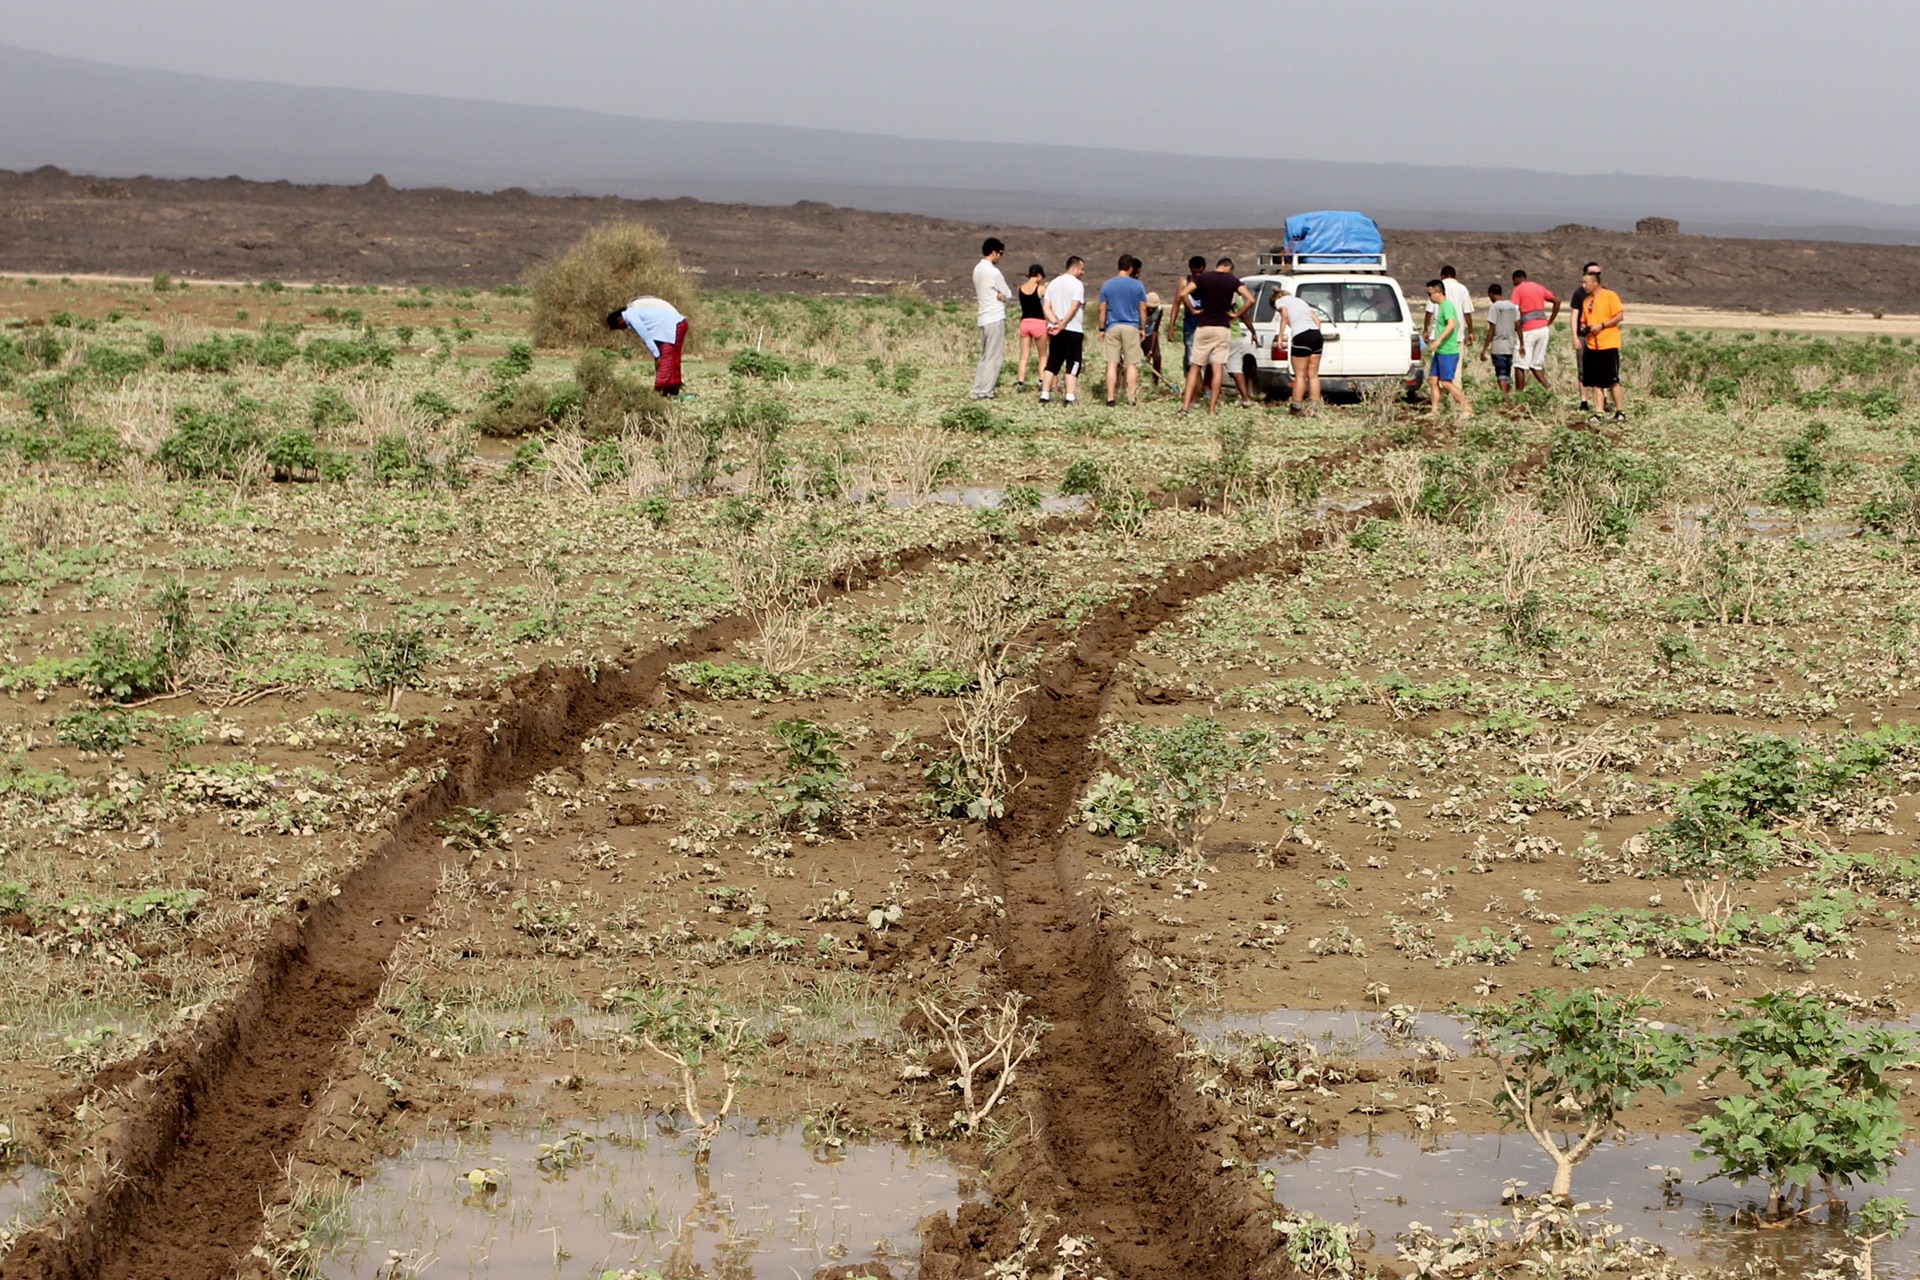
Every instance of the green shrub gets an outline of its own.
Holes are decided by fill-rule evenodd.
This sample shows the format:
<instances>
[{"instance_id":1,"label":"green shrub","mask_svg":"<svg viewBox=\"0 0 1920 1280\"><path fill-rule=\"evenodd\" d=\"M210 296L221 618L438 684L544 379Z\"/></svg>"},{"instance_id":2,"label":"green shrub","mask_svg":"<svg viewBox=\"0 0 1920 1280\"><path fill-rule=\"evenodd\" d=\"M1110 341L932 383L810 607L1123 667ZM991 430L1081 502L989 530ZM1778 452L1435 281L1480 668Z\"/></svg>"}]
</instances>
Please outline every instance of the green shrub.
<instances>
[{"instance_id":1,"label":"green shrub","mask_svg":"<svg viewBox=\"0 0 1920 1280\"><path fill-rule=\"evenodd\" d=\"M970 402L942 412L937 425L946 430L997 438L1021 433L1011 420L980 402Z\"/></svg>"},{"instance_id":2,"label":"green shrub","mask_svg":"<svg viewBox=\"0 0 1920 1280\"><path fill-rule=\"evenodd\" d=\"M670 410L670 402L656 393L650 385L636 378L621 376L612 353L602 350L583 351L575 366L574 375L579 391L582 431L591 436L618 435L629 422L648 429L666 418Z\"/></svg>"},{"instance_id":3,"label":"green shrub","mask_svg":"<svg viewBox=\"0 0 1920 1280\"><path fill-rule=\"evenodd\" d=\"M358 421L358 411L335 387L323 386L316 391L309 410L308 422L314 432L323 434L338 428L349 426Z\"/></svg>"},{"instance_id":4,"label":"green shrub","mask_svg":"<svg viewBox=\"0 0 1920 1280\"><path fill-rule=\"evenodd\" d=\"M292 428L277 433L266 442L265 458L276 479L285 480L300 476L317 474L320 468L320 452L311 432L303 428Z\"/></svg>"},{"instance_id":5,"label":"green shrub","mask_svg":"<svg viewBox=\"0 0 1920 1280\"><path fill-rule=\"evenodd\" d=\"M355 650L354 668L364 688L381 692L386 696L389 710L397 709L402 693L421 682L430 653L424 632L417 628L405 628L395 623L376 630L356 630L350 634L349 641Z\"/></svg>"},{"instance_id":6,"label":"green shrub","mask_svg":"<svg viewBox=\"0 0 1920 1280\"><path fill-rule=\"evenodd\" d=\"M1793 1191L1810 1189L1816 1179L1840 1185L1883 1178L1900 1151L1905 1131L1898 1087L1888 1076L1913 1055L1911 1037L1879 1029L1855 1028L1817 996L1775 992L1741 1002L1748 1013L1710 1044L1724 1063L1709 1078L1731 1069L1753 1092L1720 1099L1712 1113L1688 1127L1703 1140L1694 1158L1715 1160L1716 1173L1741 1183L1757 1178L1768 1184L1767 1216L1775 1221L1788 1215Z\"/></svg>"},{"instance_id":7,"label":"green shrub","mask_svg":"<svg viewBox=\"0 0 1920 1280\"><path fill-rule=\"evenodd\" d=\"M1831 429L1824 423L1817 421L1810 423L1782 449L1783 473L1767 493L1768 500L1798 515L1806 514L1825 505L1829 483L1843 475L1842 467L1829 457L1826 445L1831 437Z\"/></svg>"},{"instance_id":8,"label":"green shrub","mask_svg":"<svg viewBox=\"0 0 1920 1280\"><path fill-rule=\"evenodd\" d=\"M256 424L257 410L250 402L238 401L218 410L188 405L179 406L175 412L175 431L156 449L155 458L175 479L237 478L250 458L264 456L266 440Z\"/></svg>"},{"instance_id":9,"label":"green shrub","mask_svg":"<svg viewBox=\"0 0 1920 1280\"><path fill-rule=\"evenodd\" d=\"M358 338L342 338L320 337L309 339L301 353L306 362L317 371L325 373L340 372L364 366L390 368L395 354L394 349L381 343L369 331Z\"/></svg>"},{"instance_id":10,"label":"green shrub","mask_svg":"<svg viewBox=\"0 0 1920 1280\"><path fill-rule=\"evenodd\" d=\"M1681 1090L1676 1077L1696 1060L1697 1051L1687 1037L1665 1029L1645 1016L1659 1002L1643 997L1618 997L1588 989L1561 994L1542 988L1520 996L1508 1005L1490 1005L1467 1013L1501 1067L1504 1085L1493 1100L1504 1117L1523 1127L1557 1166L1551 1194L1569 1198L1573 1171L1605 1139L1614 1135L1635 1094L1653 1088L1672 1096Z\"/></svg>"},{"instance_id":11,"label":"green shrub","mask_svg":"<svg viewBox=\"0 0 1920 1280\"><path fill-rule=\"evenodd\" d=\"M774 815L782 828L816 835L840 826L846 801L847 770L838 748L844 744L844 737L832 728L801 717L772 723L771 731L786 750L782 771L772 786Z\"/></svg>"},{"instance_id":12,"label":"green shrub","mask_svg":"<svg viewBox=\"0 0 1920 1280\"><path fill-rule=\"evenodd\" d=\"M781 356L757 349L748 349L737 353L729 362L729 372L735 376L769 379L776 379L790 376L793 370L791 363Z\"/></svg>"}]
</instances>

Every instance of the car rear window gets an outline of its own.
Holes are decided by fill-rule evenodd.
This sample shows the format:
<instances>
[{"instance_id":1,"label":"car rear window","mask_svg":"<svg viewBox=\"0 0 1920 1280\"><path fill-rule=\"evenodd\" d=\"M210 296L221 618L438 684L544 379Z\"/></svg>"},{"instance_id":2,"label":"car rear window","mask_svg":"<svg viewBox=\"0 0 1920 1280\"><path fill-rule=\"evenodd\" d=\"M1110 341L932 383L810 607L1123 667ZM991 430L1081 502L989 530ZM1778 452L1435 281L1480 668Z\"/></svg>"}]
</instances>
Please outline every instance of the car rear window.
<instances>
[{"instance_id":1,"label":"car rear window","mask_svg":"<svg viewBox=\"0 0 1920 1280\"><path fill-rule=\"evenodd\" d=\"M1401 323L1405 317L1399 298L1391 286L1383 283L1361 282L1345 282L1340 285L1341 297L1340 320L1347 323Z\"/></svg>"}]
</instances>

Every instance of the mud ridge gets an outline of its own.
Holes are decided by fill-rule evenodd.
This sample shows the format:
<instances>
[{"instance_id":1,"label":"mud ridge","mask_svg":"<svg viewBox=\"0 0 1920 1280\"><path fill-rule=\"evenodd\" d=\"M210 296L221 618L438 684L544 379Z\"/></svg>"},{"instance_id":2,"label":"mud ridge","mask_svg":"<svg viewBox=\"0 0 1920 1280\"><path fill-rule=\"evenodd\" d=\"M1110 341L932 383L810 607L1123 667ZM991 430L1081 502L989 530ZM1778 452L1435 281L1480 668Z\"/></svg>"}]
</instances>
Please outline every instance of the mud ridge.
<instances>
[{"instance_id":1,"label":"mud ridge","mask_svg":"<svg viewBox=\"0 0 1920 1280\"><path fill-rule=\"evenodd\" d=\"M1276 547L1186 565L1129 599L1111 604L1082 630L1072 653L1046 669L1009 754L1028 775L1009 813L988 830L1006 909L1003 962L1008 985L1032 997L1031 1012L1051 1022L1028 1100L1037 1105L1038 1139L1022 1152L1017 1188L995 1188L1001 1205L1038 1202L1061 1219L1061 1230L1091 1234L1119 1280L1163 1280L1280 1275L1271 1198L1247 1176L1223 1166L1230 1145L1183 1083L1181 1033L1138 1007L1122 963L1130 945L1129 931L1104 924L1083 892L1078 863L1061 831L1073 803L1098 762L1090 747L1118 670L1141 638L1195 601L1255 572L1297 572L1297 553L1325 536L1314 532L1284 551ZM993 1221L994 1207L984 1207L956 1226L930 1232L922 1259L929 1278L965 1271L988 1239L1003 1248L1019 1224Z\"/></svg>"},{"instance_id":2,"label":"mud ridge","mask_svg":"<svg viewBox=\"0 0 1920 1280\"><path fill-rule=\"evenodd\" d=\"M441 844L433 824L459 806L484 807L491 798L574 758L581 739L654 695L672 665L714 655L752 632L748 619L731 614L710 622L669 646L624 655L594 672L544 667L508 682L464 722L404 754L396 767L419 766L428 780L403 804L387 837L343 877L332 897L298 899L291 914L275 921L241 988L229 1000L135 1058L110 1066L74 1097L108 1108L112 1119L91 1146L91 1159L68 1211L22 1238L0 1263L0 1280L225 1280L253 1246L269 1199L316 1100L324 1093L353 1024L376 996L393 950L431 903L439 879ZM839 578L830 595L999 549L992 539L878 554ZM1022 532L1020 544L1082 524L1088 517L1058 517Z\"/></svg>"}]
</instances>

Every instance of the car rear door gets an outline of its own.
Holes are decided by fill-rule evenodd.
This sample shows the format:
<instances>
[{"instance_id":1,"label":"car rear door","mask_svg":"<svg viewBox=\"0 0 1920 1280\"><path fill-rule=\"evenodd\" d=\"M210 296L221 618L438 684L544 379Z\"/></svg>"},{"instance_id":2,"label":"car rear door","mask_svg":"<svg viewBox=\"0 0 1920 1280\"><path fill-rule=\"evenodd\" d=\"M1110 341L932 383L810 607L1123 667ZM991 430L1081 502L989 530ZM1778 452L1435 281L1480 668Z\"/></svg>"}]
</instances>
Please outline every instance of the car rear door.
<instances>
[{"instance_id":1,"label":"car rear door","mask_svg":"<svg viewBox=\"0 0 1920 1280\"><path fill-rule=\"evenodd\" d=\"M1338 284L1340 340L1335 345L1341 349L1340 375L1347 377L1404 377L1410 364L1411 316L1395 283L1385 277L1377 279L1344 280Z\"/></svg>"}]
</instances>

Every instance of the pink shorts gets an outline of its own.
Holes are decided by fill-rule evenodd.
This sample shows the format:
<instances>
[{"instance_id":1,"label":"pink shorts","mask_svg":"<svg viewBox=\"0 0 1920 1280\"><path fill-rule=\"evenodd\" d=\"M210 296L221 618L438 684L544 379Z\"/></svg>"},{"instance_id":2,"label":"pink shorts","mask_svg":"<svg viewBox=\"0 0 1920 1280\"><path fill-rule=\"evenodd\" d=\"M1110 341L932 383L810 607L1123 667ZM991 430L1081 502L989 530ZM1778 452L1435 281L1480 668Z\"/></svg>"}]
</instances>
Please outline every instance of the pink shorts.
<instances>
[{"instance_id":1,"label":"pink shorts","mask_svg":"<svg viewBox=\"0 0 1920 1280\"><path fill-rule=\"evenodd\" d=\"M1047 325L1043 318L1026 318L1021 321L1018 332L1021 337L1026 338L1040 339L1047 336Z\"/></svg>"}]
</instances>

